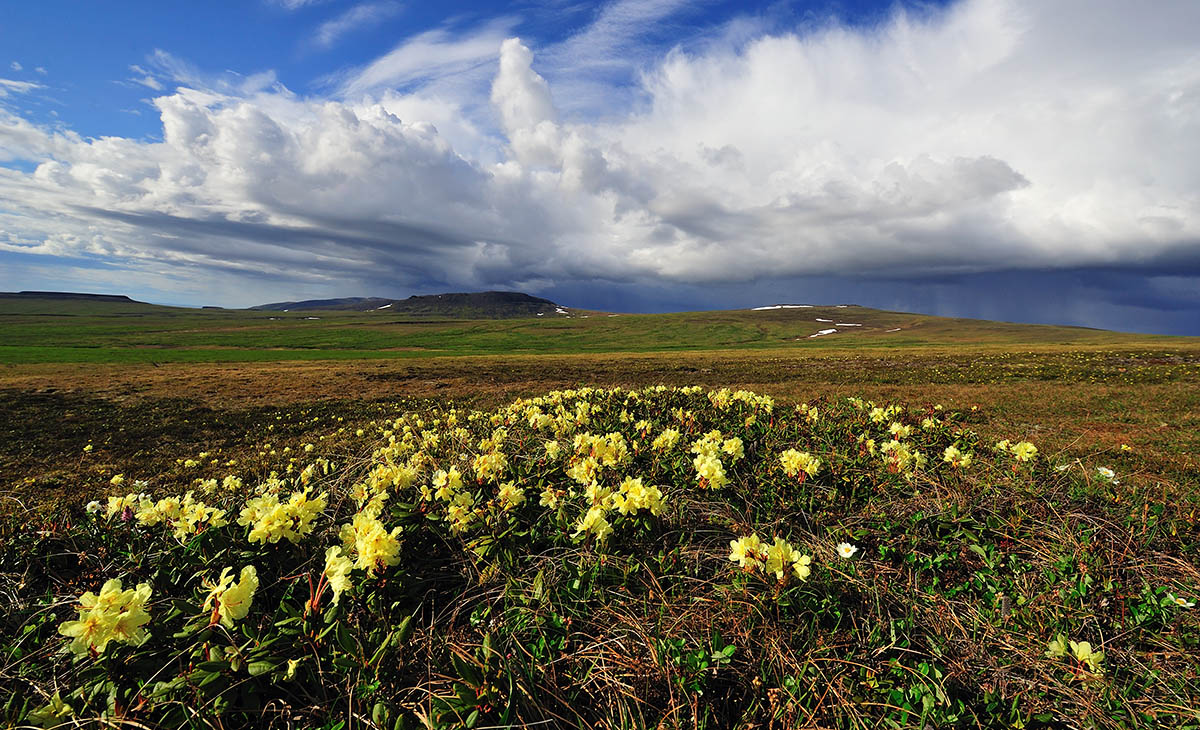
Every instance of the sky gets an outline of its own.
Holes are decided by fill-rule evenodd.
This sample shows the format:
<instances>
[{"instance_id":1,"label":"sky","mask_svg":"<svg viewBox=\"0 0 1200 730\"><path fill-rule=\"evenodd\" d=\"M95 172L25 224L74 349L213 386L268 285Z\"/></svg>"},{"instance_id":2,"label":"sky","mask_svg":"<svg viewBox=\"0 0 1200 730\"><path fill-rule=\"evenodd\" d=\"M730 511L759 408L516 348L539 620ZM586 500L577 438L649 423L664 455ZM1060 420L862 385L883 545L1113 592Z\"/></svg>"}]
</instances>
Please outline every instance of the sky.
<instances>
[{"instance_id":1,"label":"sky","mask_svg":"<svg viewBox=\"0 0 1200 730\"><path fill-rule=\"evenodd\" d=\"M768 1L644 0L417 3L412 0L234 0L193 3L40 1L8 4L0 14L0 290L64 290L122 294L157 303L238 307L285 300L500 289L526 291L572 307L645 312L737 308L782 303L851 303L893 310L1200 336L1200 36L1200 2L1131 3L1126 0Z\"/></svg>"}]
</instances>

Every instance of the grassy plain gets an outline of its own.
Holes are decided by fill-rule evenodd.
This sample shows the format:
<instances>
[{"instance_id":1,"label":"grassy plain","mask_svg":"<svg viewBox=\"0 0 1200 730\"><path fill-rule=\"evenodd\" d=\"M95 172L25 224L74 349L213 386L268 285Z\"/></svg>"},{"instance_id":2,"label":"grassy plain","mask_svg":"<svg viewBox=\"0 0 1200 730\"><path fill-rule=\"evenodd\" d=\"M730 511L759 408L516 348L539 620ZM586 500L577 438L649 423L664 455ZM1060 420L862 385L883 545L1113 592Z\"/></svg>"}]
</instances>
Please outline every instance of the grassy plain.
<instances>
[{"instance_id":1,"label":"grassy plain","mask_svg":"<svg viewBox=\"0 0 1200 730\"><path fill-rule=\"evenodd\" d=\"M0 315L0 470L11 509L4 524L0 595L6 598L0 678L11 723L48 702L55 686L82 719L105 712L130 721L201 727L252 725L256 694L279 724L450 727L519 724L626 727L1195 727L1200 725L1200 618L1167 596L1200 596L1200 344L1194 340L951 320L850 308L610 317L595 312L549 321L391 321L374 313L316 313L265 322L277 313L146 309L107 313L66 309ZM299 616L312 576L353 506L344 493L379 461L371 455L404 412L431 418L453 406L491 411L519 398L584 386L636 388L660 384L744 388L775 396L781 424L796 402L816 404L828 425L742 426L714 410L713 424L746 438L748 466L724 492L696 491L687 445L674 463L639 455L629 465L663 486L672 509L659 519L612 517L620 532L607 547L571 537L578 515L546 517L532 488L524 512L497 531L458 536L399 504L419 501L397 493L389 519L404 526L404 559L390 580L362 579L340 612ZM234 472L251 485L320 456L339 465L318 487L339 496L311 551L247 544L241 527L214 528L183 542L83 514L83 502L120 492L108 482L120 473L158 498ZM258 563L265 607L235 629L168 639L168 626L143 647L117 646L96 662L64 658L56 626L74 615L73 600L111 576L155 583L158 617L197 598L200 577L248 562ZM844 404L848 395L912 407L895 418L916 426L935 403L956 414L930 439L971 445L979 464L959 475L932 452L929 472L905 480L854 445L871 425ZM782 535L815 558L812 577L779 585L737 570L727 559L729 539L749 531ZM541 441L516 422L508 460L529 483L566 481L563 470L538 460ZM780 475L776 453L789 445L810 447L836 467L798 485ZM1106 651L1101 673L1078 660L1044 655L1058 633ZM1036 442L1040 460L1019 470L989 447L1001 438ZM183 678L159 689L113 668L118 659ZM809 339L818 318L864 325L838 336ZM674 419L666 405L646 411L656 433ZM611 409L593 429L633 432ZM863 549L853 561L839 561L832 546L845 540ZM285 679L289 659L300 663L299 678ZM501 545L499 553L480 549L484 537ZM409 616L404 643L392 632Z\"/></svg>"},{"instance_id":2,"label":"grassy plain","mask_svg":"<svg viewBox=\"0 0 1200 730\"><path fill-rule=\"evenodd\" d=\"M848 306L758 311L748 310L647 315L617 314L569 310L569 314L506 320L476 320L399 317L382 312L313 311L291 312L180 309L137 304L45 301L0 300L0 363L137 363L389 359L436 356L727 351L767 350L804 353L880 348L900 350L938 345L1015 347L1032 345L1136 347L1177 346L1178 338L1107 332L1083 328L1027 325L933 317ZM839 329L836 334L812 337L826 328Z\"/></svg>"}]
</instances>

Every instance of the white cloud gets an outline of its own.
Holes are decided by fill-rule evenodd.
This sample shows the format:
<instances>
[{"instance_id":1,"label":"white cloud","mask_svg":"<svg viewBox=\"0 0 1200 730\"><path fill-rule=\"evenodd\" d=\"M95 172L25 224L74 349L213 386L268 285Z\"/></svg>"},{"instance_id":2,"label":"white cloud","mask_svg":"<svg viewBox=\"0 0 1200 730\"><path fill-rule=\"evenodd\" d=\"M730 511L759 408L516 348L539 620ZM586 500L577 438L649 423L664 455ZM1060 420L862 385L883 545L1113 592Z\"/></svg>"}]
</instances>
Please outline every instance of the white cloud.
<instances>
[{"instance_id":1,"label":"white cloud","mask_svg":"<svg viewBox=\"0 0 1200 730\"><path fill-rule=\"evenodd\" d=\"M278 84L275 71L268 70L246 75L230 70L214 73L202 70L193 64L162 49L157 49L146 58L149 71L140 66L131 67L135 72L146 73L147 80L134 80L145 85L160 83L164 80L194 89L209 91L216 94L250 95L270 88L283 97L291 93Z\"/></svg>"},{"instance_id":2,"label":"white cloud","mask_svg":"<svg viewBox=\"0 0 1200 730\"><path fill-rule=\"evenodd\" d=\"M277 276L307 290L368 281L403 287L568 286L594 280L686 285L805 276L901 277L1058 267L1126 267L1186 274L1200 269L1200 187L1192 162L1200 157L1200 62L1188 29L1200 26L1200 5L1174 4L1149 15L1121 2L968 0L943 11L905 14L870 29L829 26L673 50L644 68L635 105L610 110L599 119L563 114L556 79L562 56L541 73L540 55L512 39L504 19L461 35L444 28L417 35L341 81L337 99L297 98L271 76L206 75L166 54L155 57L155 72L186 86L154 100L165 130L161 144L116 138L86 140L0 113L0 155L41 161L35 173L0 174L0 250L125 261L131 270L211 272L213 277ZM627 48L612 12L630 3L616 3L599 15L609 25L584 31L577 48L625 48L631 57L646 57L645 47ZM491 109L476 106L480 68L491 77ZM669 13L675 4L656 3L641 10Z\"/></svg>"},{"instance_id":3,"label":"white cloud","mask_svg":"<svg viewBox=\"0 0 1200 730\"><path fill-rule=\"evenodd\" d=\"M445 27L423 32L405 40L388 53L364 67L345 74L338 85L338 95L347 98L355 98L389 89L401 88L411 84L423 84L471 71L480 66L494 64L498 47L516 23L513 18L498 18L466 34L456 35Z\"/></svg>"},{"instance_id":4,"label":"white cloud","mask_svg":"<svg viewBox=\"0 0 1200 730\"><path fill-rule=\"evenodd\" d=\"M134 64L129 66L129 70L133 71L135 75L127 81L141 85L156 91L160 91L164 88L162 83L155 77L153 73L138 65Z\"/></svg>"},{"instance_id":5,"label":"white cloud","mask_svg":"<svg viewBox=\"0 0 1200 730\"><path fill-rule=\"evenodd\" d=\"M322 4L328 0L268 0L289 11L294 11L306 7Z\"/></svg>"},{"instance_id":6,"label":"white cloud","mask_svg":"<svg viewBox=\"0 0 1200 730\"><path fill-rule=\"evenodd\" d=\"M34 68L35 72L41 75L47 75L47 70L43 67L39 66Z\"/></svg>"},{"instance_id":7,"label":"white cloud","mask_svg":"<svg viewBox=\"0 0 1200 730\"><path fill-rule=\"evenodd\" d=\"M10 68L14 71L20 71L24 68L19 62L15 61L10 63Z\"/></svg>"},{"instance_id":8,"label":"white cloud","mask_svg":"<svg viewBox=\"0 0 1200 730\"><path fill-rule=\"evenodd\" d=\"M314 35L314 43L323 48L331 47L347 34L365 26L378 23L396 14L401 8L399 2L370 2L357 4L337 16L321 24Z\"/></svg>"},{"instance_id":9,"label":"white cloud","mask_svg":"<svg viewBox=\"0 0 1200 730\"><path fill-rule=\"evenodd\" d=\"M0 99L11 93L26 93L37 89L44 88L42 85L32 82L23 81L0 78Z\"/></svg>"}]
</instances>

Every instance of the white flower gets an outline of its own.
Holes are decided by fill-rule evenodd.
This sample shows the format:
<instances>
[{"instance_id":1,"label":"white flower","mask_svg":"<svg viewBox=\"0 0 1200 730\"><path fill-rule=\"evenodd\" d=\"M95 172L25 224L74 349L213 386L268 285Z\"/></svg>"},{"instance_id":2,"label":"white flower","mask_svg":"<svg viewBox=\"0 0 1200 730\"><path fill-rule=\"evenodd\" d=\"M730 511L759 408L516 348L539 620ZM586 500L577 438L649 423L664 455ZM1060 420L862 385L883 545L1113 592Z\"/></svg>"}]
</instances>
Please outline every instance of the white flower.
<instances>
[{"instance_id":1,"label":"white flower","mask_svg":"<svg viewBox=\"0 0 1200 730\"><path fill-rule=\"evenodd\" d=\"M1183 608L1191 608L1195 606L1195 603L1187 600L1183 598L1174 596L1173 594L1168 592L1167 596L1169 600L1177 606Z\"/></svg>"},{"instance_id":2,"label":"white flower","mask_svg":"<svg viewBox=\"0 0 1200 730\"><path fill-rule=\"evenodd\" d=\"M858 550L857 547L845 542L842 542L836 548L840 557L847 559L851 558Z\"/></svg>"},{"instance_id":3,"label":"white flower","mask_svg":"<svg viewBox=\"0 0 1200 730\"><path fill-rule=\"evenodd\" d=\"M1105 467L1097 467L1097 471L1100 475L1102 477L1108 480L1112 480L1116 473L1112 469Z\"/></svg>"},{"instance_id":4,"label":"white flower","mask_svg":"<svg viewBox=\"0 0 1200 730\"><path fill-rule=\"evenodd\" d=\"M85 508L88 513L93 514L99 512L103 507L99 501L93 500L87 504Z\"/></svg>"}]
</instances>

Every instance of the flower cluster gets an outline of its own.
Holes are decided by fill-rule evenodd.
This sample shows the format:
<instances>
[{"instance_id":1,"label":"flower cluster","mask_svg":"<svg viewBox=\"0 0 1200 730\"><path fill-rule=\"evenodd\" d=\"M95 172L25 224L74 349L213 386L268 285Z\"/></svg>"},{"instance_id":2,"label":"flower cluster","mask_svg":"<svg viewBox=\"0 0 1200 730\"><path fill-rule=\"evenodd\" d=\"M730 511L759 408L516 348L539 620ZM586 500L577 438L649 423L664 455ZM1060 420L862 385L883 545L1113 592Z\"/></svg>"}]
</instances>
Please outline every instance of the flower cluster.
<instances>
[{"instance_id":1,"label":"flower cluster","mask_svg":"<svg viewBox=\"0 0 1200 730\"><path fill-rule=\"evenodd\" d=\"M952 445L944 449L943 461L957 468L966 469L972 464L972 458L971 454L961 452L956 446Z\"/></svg>"},{"instance_id":2,"label":"flower cluster","mask_svg":"<svg viewBox=\"0 0 1200 730\"><path fill-rule=\"evenodd\" d=\"M730 483L721 457L729 457L729 464L735 464L744 457L744 445L742 439L737 437L725 438L721 431L715 430L706 433L692 445L691 452L696 454L693 463L696 473L696 480L702 488L721 489Z\"/></svg>"},{"instance_id":3,"label":"flower cluster","mask_svg":"<svg viewBox=\"0 0 1200 730\"><path fill-rule=\"evenodd\" d=\"M281 502L275 493L269 492L247 501L239 516L238 524L249 527L248 538L249 542L276 543L283 539L297 543L314 529L316 518L325 510L327 494L323 493L312 499L306 488L292 493L286 501Z\"/></svg>"},{"instance_id":4,"label":"flower cluster","mask_svg":"<svg viewBox=\"0 0 1200 730\"><path fill-rule=\"evenodd\" d=\"M506 457L502 452L492 451L475 456L473 463L473 468L480 482L496 482L504 473L508 466Z\"/></svg>"},{"instance_id":5,"label":"flower cluster","mask_svg":"<svg viewBox=\"0 0 1200 730\"><path fill-rule=\"evenodd\" d=\"M668 451L674 448L678 443L681 437L680 432L673 428L666 428L652 441L651 448L657 451Z\"/></svg>"},{"instance_id":6,"label":"flower cluster","mask_svg":"<svg viewBox=\"0 0 1200 730\"><path fill-rule=\"evenodd\" d=\"M1026 463L1035 459L1038 451L1035 445L1027 441L1021 441L1013 445L1007 438L998 442L995 446L995 450L1002 453L1007 453L1012 455L1016 461Z\"/></svg>"},{"instance_id":7,"label":"flower cluster","mask_svg":"<svg viewBox=\"0 0 1200 730\"><path fill-rule=\"evenodd\" d=\"M78 655L100 655L111 641L139 645L149 636L145 626L151 618L145 607L152 594L150 584L140 583L136 589L122 589L122 582L118 579L110 579L103 584L99 595L87 591L79 599L79 619L65 622L58 629L59 633L73 639L67 648Z\"/></svg>"},{"instance_id":8,"label":"flower cluster","mask_svg":"<svg viewBox=\"0 0 1200 730\"><path fill-rule=\"evenodd\" d=\"M780 461L786 474L790 477L798 477L802 480L805 475L812 477L819 472L821 465L821 460L807 452L801 452L794 449L788 449L780 455Z\"/></svg>"},{"instance_id":9,"label":"flower cluster","mask_svg":"<svg viewBox=\"0 0 1200 730\"><path fill-rule=\"evenodd\" d=\"M225 567L216 582L205 580L204 585L209 590L203 604L203 609L211 612L210 625L221 624L227 628L232 628L234 621L246 618L254 595L259 585L256 568L251 564L242 568L238 580L234 582L231 567Z\"/></svg>"},{"instance_id":10,"label":"flower cluster","mask_svg":"<svg viewBox=\"0 0 1200 730\"><path fill-rule=\"evenodd\" d=\"M358 512L351 522L342 526L339 536L349 554L355 557L354 567L366 571L369 576L373 576L384 567L398 564L400 547L399 536L403 529L397 525L390 533L379 519L368 512Z\"/></svg>"},{"instance_id":11,"label":"flower cluster","mask_svg":"<svg viewBox=\"0 0 1200 730\"><path fill-rule=\"evenodd\" d=\"M1106 652L1093 650L1089 642L1083 642L1067 641L1065 637L1061 634L1049 643L1046 657L1054 659L1066 657L1068 644L1075 661L1081 666L1086 666L1093 674L1100 675L1104 671L1102 665Z\"/></svg>"},{"instance_id":12,"label":"flower cluster","mask_svg":"<svg viewBox=\"0 0 1200 730\"><path fill-rule=\"evenodd\" d=\"M354 568L354 563L343 554L343 548L334 546L329 548L326 552L326 560L322 575L334 592L333 605L338 605L341 595L351 587L350 573Z\"/></svg>"},{"instance_id":13,"label":"flower cluster","mask_svg":"<svg viewBox=\"0 0 1200 730\"><path fill-rule=\"evenodd\" d=\"M756 533L731 540L729 560L736 563L748 572L760 572L765 575L773 575L779 583L784 583L792 576L805 581L811 573L811 556L802 553L781 537L775 536L772 544L764 545Z\"/></svg>"},{"instance_id":14,"label":"flower cluster","mask_svg":"<svg viewBox=\"0 0 1200 730\"><path fill-rule=\"evenodd\" d=\"M639 510L647 510L656 516L661 515L664 508L662 491L656 486L644 486L642 478L626 478L621 484L617 492L611 495L610 504L622 514L636 515Z\"/></svg>"},{"instance_id":15,"label":"flower cluster","mask_svg":"<svg viewBox=\"0 0 1200 730\"><path fill-rule=\"evenodd\" d=\"M115 517L125 520L132 519L142 502L149 499L148 495L141 493L131 493L122 496L116 495L108 497L104 510L106 518L111 519Z\"/></svg>"},{"instance_id":16,"label":"flower cluster","mask_svg":"<svg viewBox=\"0 0 1200 730\"><path fill-rule=\"evenodd\" d=\"M189 490L182 499L169 496L155 501L143 496L139 503L135 516L140 525L149 526L164 523L173 528L175 538L184 540L209 528L221 527L227 524L226 510L208 505L194 498L193 493Z\"/></svg>"}]
</instances>

